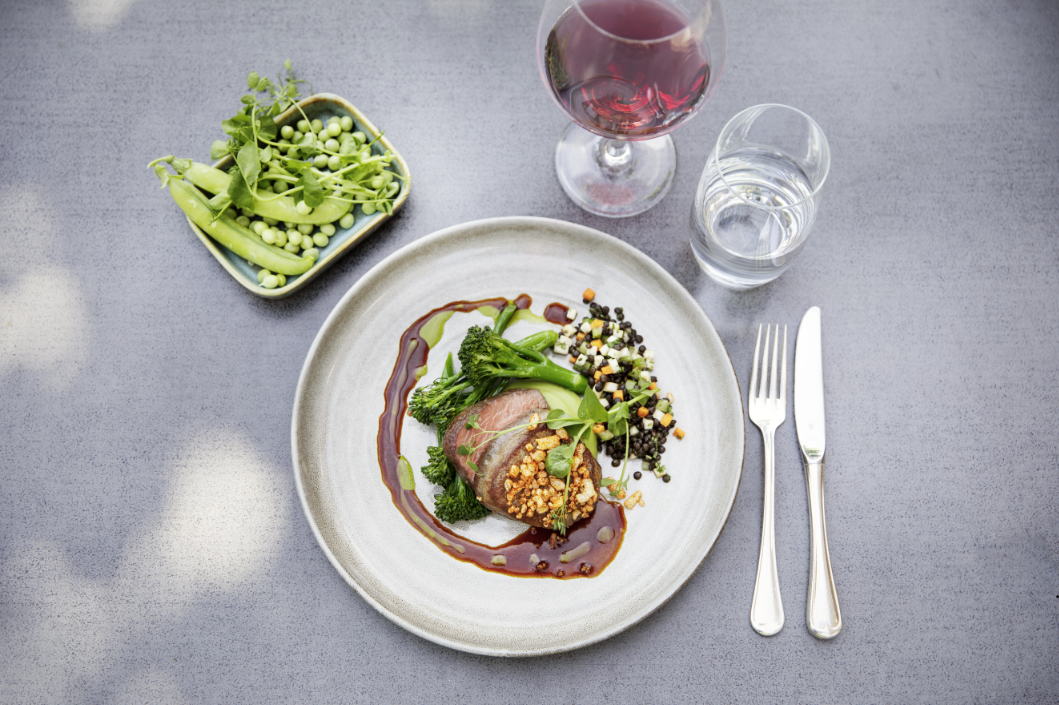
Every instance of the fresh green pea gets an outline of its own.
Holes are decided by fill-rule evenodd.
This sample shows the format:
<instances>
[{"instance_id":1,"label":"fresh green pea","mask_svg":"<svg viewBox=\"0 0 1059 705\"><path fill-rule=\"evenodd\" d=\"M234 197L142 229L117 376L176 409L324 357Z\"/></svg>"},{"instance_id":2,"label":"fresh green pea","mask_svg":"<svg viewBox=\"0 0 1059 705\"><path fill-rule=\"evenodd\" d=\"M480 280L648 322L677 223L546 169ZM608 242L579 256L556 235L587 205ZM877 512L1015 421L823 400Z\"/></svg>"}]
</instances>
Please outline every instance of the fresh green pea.
<instances>
[{"instance_id":1,"label":"fresh green pea","mask_svg":"<svg viewBox=\"0 0 1059 705\"><path fill-rule=\"evenodd\" d=\"M343 132L348 132L352 130L353 126L353 119L349 116L343 116L340 120L340 126Z\"/></svg>"},{"instance_id":2,"label":"fresh green pea","mask_svg":"<svg viewBox=\"0 0 1059 705\"><path fill-rule=\"evenodd\" d=\"M272 275L270 271L266 269L262 269L257 272L257 280L259 284L263 282L265 278Z\"/></svg>"},{"instance_id":3,"label":"fresh green pea","mask_svg":"<svg viewBox=\"0 0 1059 705\"><path fill-rule=\"evenodd\" d=\"M292 245L296 247L300 248L303 241L303 237L302 233L297 230L291 230L287 232L288 244Z\"/></svg>"},{"instance_id":4,"label":"fresh green pea","mask_svg":"<svg viewBox=\"0 0 1059 705\"><path fill-rule=\"evenodd\" d=\"M276 288L279 284L279 278L275 275L270 275L265 277L261 283L264 288L268 289L272 289Z\"/></svg>"},{"instance_id":5,"label":"fresh green pea","mask_svg":"<svg viewBox=\"0 0 1059 705\"><path fill-rule=\"evenodd\" d=\"M315 156L313 162L314 166L318 169L322 169L328 166L328 156L324 154L320 154Z\"/></svg>"},{"instance_id":6,"label":"fresh green pea","mask_svg":"<svg viewBox=\"0 0 1059 705\"><path fill-rule=\"evenodd\" d=\"M274 192L279 193L283 193L289 190L290 186L287 182L283 181L277 181L273 183Z\"/></svg>"},{"instance_id":7,"label":"fresh green pea","mask_svg":"<svg viewBox=\"0 0 1059 705\"><path fill-rule=\"evenodd\" d=\"M304 136L304 133L299 130L295 131L290 139L292 143L296 144L300 142Z\"/></svg>"},{"instance_id":8,"label":"fresh green pea","mask_svg":"<svg viewBox=\"0 0 1059 705\"><path fill-rule=\"evenodd\" d=\"M234 220L238 223L244 227L248 227L250 223L250 219L246 216L240 215Z\"/></svg>"},{"instance_id":9,"label":"fresh green pea","mask_svg":"<svg viewBox=\"0 0 1059 705\"><path fill-rule=\"evenodd\" d=\"M331 138L326 140L324 147L327 151L337 152L340 146L339 141L333 138Z\"/></svg>"},{"instance_id":10,"label":"fresh green pea","mask_svg":"<svg viewBox=\"0 0 1059 705\"><path fill-rule=\"evenodd\" d=\"M281 287L285 286L287 282L286 276L282 274L277 274L276 276L278 280L278 286Z\"/></svg>"},{"instance_id":11,"label":"fresh green pea","mask_svg":"<svg viewBox=\"0 0 1059 705\"><path fill-rule=\"evenodd\" d=\"M328 237L335 235L336 230L333 224L328 223L321 225L319 229L321 233Z\"/></svg>"},{"instance_id":12,"label":"fresh green pea","mask_svg":"<svg viewBox=\"0 0 1059 705\"><path fill-rule=\"evenodd\" d=\"M274 192L270 182L262 180L258 184L257 188L259 192Z\"/></svg>"},{"instance_id":13,"label":"fresh green pea","mask_svg":"<svg viewBox=\"0 0 1059 705\"><path fill-rule=\"evenodd\" d=\"M333 155L327 158L327 167L332 171L338 171L341 167L341 162L340 157L336 155Z\"/></svg>"},{"instance_id":14,"label":"fresh green pea","mask_svg":"<svg viewBox=\"0 0 1059 705\"><path fill-rule=\"evenodd\" d=\"M384 170L380 175L384 180L386 184L390 183L394 180L395 176L392 172Z\"/></svg>"},{"instance_id":15,"label":"fresh green pea","mask_svg":"<svg viewBox=\"0 0 1059 705\"><path fill-rule=\"evenodd\" d=\"M319 233L314 234L312 238L313 242L317 247L322 248L327 246L329 239L326 235L321 232L317 232Z\"/></svg>"},{"instance_id":16,"label":"fresh green pea","mask_svg":"<svg viewBox=\"0 0 1059 705\"><path fill-rule=\"evenodd\" d=\"M312 247L304 250L301 257L306 258L319 259L319 252L316 248Z\"/></svg>"},{"instance_id":17,"label":"fresh green pea","mask_svg":"<svg viewBox=\"0 0 1059 705\"><path fill-rule=\"evenodd\" d=\"M276 236L275 231L270 228L266 228L261 234L262 240L267 244L271 245L276 244L277 240Z\"/></svg>"},{"instance_id":18,"label":"fresh green pea","mask_svg":"<svg viewBox=\"0 0 1059 705\"><path fill-rule=\"evenodd\" d=\"M391 197L395 195L399 192L400 188L400 184L395 182L388 184L384 193L387 198Z\"/></svg>"},{"instance_id":19,"label":"fresh green pea","mask_svg":"<svg viewBox=\"0 0 1059 705\"><path fill-rule=\"evenodd\" d=\"M340 227L347 230L353 227L355 220L355 216L351 213L345 213L339 221Z\"/></svg>"},{"instance_id":20,"label":"fresh green pea","mask_svg":"<svg viewBox=\"0 0 1059 705\"><path fill-rule=\"evenodd\" d=\"M278 141L280 151L285 154L291 145L290 141L285 138Z\"/></svg>"},{"instance_id":21,"label":"fresh green pea","mask_svg":"<svg viewBox=\"0 0 1059 705\"><path fill-rule=\"evenodd\" d=\"M376 205L373 203L365 203L361 205L362 212L366 215L373 215L376 211Z\"/></svg>"},{"instance_id":22,"label":"fresh green pea","mask_svg":"<svg viewBox=\"0 0 1059 705\"><path fill-rule=\"evenodd\" d=\"M379 175L372 178L370 182L370 188L377 190L382 188L387 185L381 175Z\"/></svg>"},{"instance_id":23,"label":"fresh green pea","mask_svg":"<svg viewBox=\"0 0 1059 705\"><path fill-rule=\"evenodd\" d=\"M303 200L296 203L296 211L302 215L309 215L313 209L309 206Z\"/></svg>"},{"instance_id":24,"label":"fresh green pea","mask_svg":"<svg viewBox=\"0 0 1059 705\"><path fill-rule=\"evenodd\" d=\"M367 140L365 133L360 131L352 132L352 136L357 140L358 144L364 144Z\"/></svg>"},{"instance_id":25,"label":"fresh green pea","mask_svg":"<svg viewBox=\"0 0 1059 705\"><path fill-rule=\"evenodd\" d=\"M284 246L284 250L293 254L297 254L300 250L300 246L288 241L288 243Z\"/></svg>"},{"instance_id":26,"label":"fresh green pea","mask_svg":"<svg viewBox=\"0 0 1059 705\"><path fill-rule=\"evenodd\" d=\"M294 128L288 125L284 125L280 130L280 134L282 138L289 140L293 136L294 132Z\"/></svg>"},{"instance_id":27,"label":"fresh green pea","mask_svg":"<svg viewBox=\"0 0 1059 705\"><path fill-rule=\"evenodd\" d=\"M318 119L314 119L311 123L311 128L312 132L317 133L321 132L324 128L323 122Z\"/></svg>"},{"instance_id":28,"label":"fresh green pea","mask_svg":"<svg viewBox=\"0 0 1059 705\"><path fill-rule=\"evenodd\" d=\"M264 230L267 229L267 225L261 220L255 220L249 226L252 231L257 235L261 236Z\"/></svg>"},{"instance_id":29,"label":"fresh green pea","mask_svg":"<svg viewBox=\"0 0 1059 705\"><path fill-rule=\"evenodd\" d=\"M327 127L327 133L332 137L337 137L342 131L341 126L336 122L332 122Z\"/></svg>"},{"instance_id":30,"label":"fresh green pea","mask_svg":"<svg viewBox=\"0 0 1059 705\"><path fill-rule=\"evenodd\" d=\"M370 149L366 148L362 148L358 153L357 157L362 163L371 157Z\"/></svg>"},{"instance_id":31,"label":"fresh green pea","mask_svg":"<svg viewBox=\"0 0 1059 705\"><path fill-rule=\"evenodd\" d=\"M296 129L303 133L308 133L311 129L311 124L308 120L302 119L297 122Z\"/></svg>"},{"instance_id":32,"label":"fresh green pea","mask_svg":"<svg viewBox=\"0 0 1059 705\"><path fill-rule=\"evenodd\" d=\"M263 220L267 226L275 226L278 222L277 220L269 217L263 217Z\"/></svg>"},{"instance_id":33,"label":"fresh green pea","mask_svg":"<svg viewBox=\"0 0 1059 705\"><path fill-rule=\"evenodd\" d=\"M240 214L249 217L253 217L254 215L253 211L249 209L246 208L240 209Z\"/></svg>"},{"instance_id":34,"label":"fresh green pea","mask_svg":"<svg viewBox=\"0 0 1059 705\"><path fill-rule=\"evenodd\" d=\"M286 245L288 240L287 232L280 230L275 231L276 237L276 243L275 243L278 247L282 247Z\"/></svg>"},{"instance_id":35,"label":"fresh green pea","mask_svg":"<svg viewBox=\"0 0 1059 705\"><path fill-rule=\"evenodd\" d=\"M300 224L296 227L302 235L310 235L315 227L311 224Z\"/></svg>"}]
</instances>

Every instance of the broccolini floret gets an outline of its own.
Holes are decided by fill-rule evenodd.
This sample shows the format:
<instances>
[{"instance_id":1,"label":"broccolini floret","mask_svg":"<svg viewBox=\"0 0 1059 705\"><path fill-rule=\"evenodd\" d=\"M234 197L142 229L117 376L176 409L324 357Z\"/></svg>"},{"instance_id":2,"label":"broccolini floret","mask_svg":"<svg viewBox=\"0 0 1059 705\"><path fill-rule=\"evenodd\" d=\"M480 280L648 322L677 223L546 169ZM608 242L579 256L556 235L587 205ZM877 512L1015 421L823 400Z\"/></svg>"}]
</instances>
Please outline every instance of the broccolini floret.
<instances>
[{"instance_id":1,"label":"broccolini floret","mask_svg":"<svg viewBox=\"0 0 1059 705\"><path fill-rule=\"evenodd\" d=\"M475 326L469 329L458 354L462 368L461 373L474 386L486 385L499 378L532 379L554 383L582 395L587 390L587 381L580 373L557 365L537 350L512 343L488 328Z\"/></svg>"},{"instance_id":2,"label":"broccolini floret","mask_svg":"<svg viewBox=\"0 0 1059 705\"><path fill-rule=\"evenodd\" d=\"M479 502L475 496L472 488L460 476L455 476L453 480L443 493L435 496L435 516L440 520L451 523L458 521L479 519L489 515L492 512Z\"/></svg>"}]
</instances>

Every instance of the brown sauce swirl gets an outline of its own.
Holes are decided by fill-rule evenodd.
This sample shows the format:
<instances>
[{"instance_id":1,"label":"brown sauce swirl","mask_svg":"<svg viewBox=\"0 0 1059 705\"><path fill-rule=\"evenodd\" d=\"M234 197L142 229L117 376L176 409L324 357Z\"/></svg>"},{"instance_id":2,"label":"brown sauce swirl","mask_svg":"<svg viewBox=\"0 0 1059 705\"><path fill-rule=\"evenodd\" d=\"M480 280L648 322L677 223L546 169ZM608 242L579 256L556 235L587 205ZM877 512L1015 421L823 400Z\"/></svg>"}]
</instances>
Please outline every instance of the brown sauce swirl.
<instances>
[{"instance_id":1,"label":"brown sauce swirl","mask_svg":"<svg viewBox=\"0 0 1059 705\"><path fill-rule=\"evenodd\" d=\"M441 549L456 559L474 564L484 570L516 576L564 578L598 576L617 554L624 537L626 522L622 505L600 499L591 515L571 525L564 538L546 530L531 527L510 541L499 546L489 546L469 540L436 519L421 503L407 474L402 484L402 472L410 472L413 479L419 471L401 462L400 438L411 390L417 385L417 372L426 366L430 343L422 334L425 326L437 315L458 312L473 312L485 306L500 310L509 303L505 297L477 301L457 301L435 309L418 319L401 335L398 357L385 389L385 406L379 421L378 456L383 482L390 491L395 505L408 522ZM528 309L533 300L527 295L523 294L512 301L519 309ZM565 324L566 306L551 304L547 311L559 306Z\"/></svg>"}]
</instances>

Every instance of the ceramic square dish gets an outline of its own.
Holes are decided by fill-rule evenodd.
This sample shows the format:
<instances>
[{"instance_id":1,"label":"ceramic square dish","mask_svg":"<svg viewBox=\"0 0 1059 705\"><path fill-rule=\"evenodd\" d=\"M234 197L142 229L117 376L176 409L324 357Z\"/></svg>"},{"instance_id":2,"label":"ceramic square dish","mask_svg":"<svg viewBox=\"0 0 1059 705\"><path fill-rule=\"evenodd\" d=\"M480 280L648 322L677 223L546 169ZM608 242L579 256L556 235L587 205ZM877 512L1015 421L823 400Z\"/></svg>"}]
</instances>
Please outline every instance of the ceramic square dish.
<instances>
[{"instance_id":1,"label":"ceramic square dish","mask_svg":"<svg viewBox=\"0 0 1059 705\"><path fill-rule=\"evenodd\" d=\"M210 238L189 219L189 224L198 237L224 268L243 286L258 296L275 299L286 297L306 285L392 216L379 211L366 216L357 205L353 210L355 220L351 228L343 229L335 223L336 231L325 247L320 249L320 259L309 271L301 275L288 277L285 286L269 290L259 285L257 278L258 267L247 262ZM309 120L319 119L326 123L331 116L350 116L354 122L354 129L362 132L375 142L372 148L373 154L381 154L388 150L393 154L390 170L401 177L401 187L394 199L394 214L400 209L409 196L410 177L406 163L394 147L356 107L341 97L326 92L307 97L299 102L301 112L293 107L277 116L275 121L278 126L293 125L305 115ZM233 165L234 159L230 154L213 165L225 171Z\"/></svg>"}]
</instances>

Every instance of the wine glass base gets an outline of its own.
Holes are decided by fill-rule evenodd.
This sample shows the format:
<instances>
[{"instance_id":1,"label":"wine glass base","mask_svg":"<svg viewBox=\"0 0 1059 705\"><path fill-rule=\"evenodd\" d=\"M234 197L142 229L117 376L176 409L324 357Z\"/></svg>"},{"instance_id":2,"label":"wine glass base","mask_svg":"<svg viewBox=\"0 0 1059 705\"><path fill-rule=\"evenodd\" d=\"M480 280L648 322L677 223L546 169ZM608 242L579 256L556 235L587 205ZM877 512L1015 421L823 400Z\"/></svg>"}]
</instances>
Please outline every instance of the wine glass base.
<instances>
[{"instance_id":1,"label":"wine glass base","mask_svg":"<svg viewBox=\"0 0 1059 705\"><path fill-rule=\"evenodd\" d=\"M564 191L580 207L594 214L606 217L627 217L642 213L656 205L667 193L671 187L676 168L676 151L672 140L668 135L640 141L616 141L601 137L570 123L562 133L555 154L557 176Z\"/></svg>"}]
</instances>

